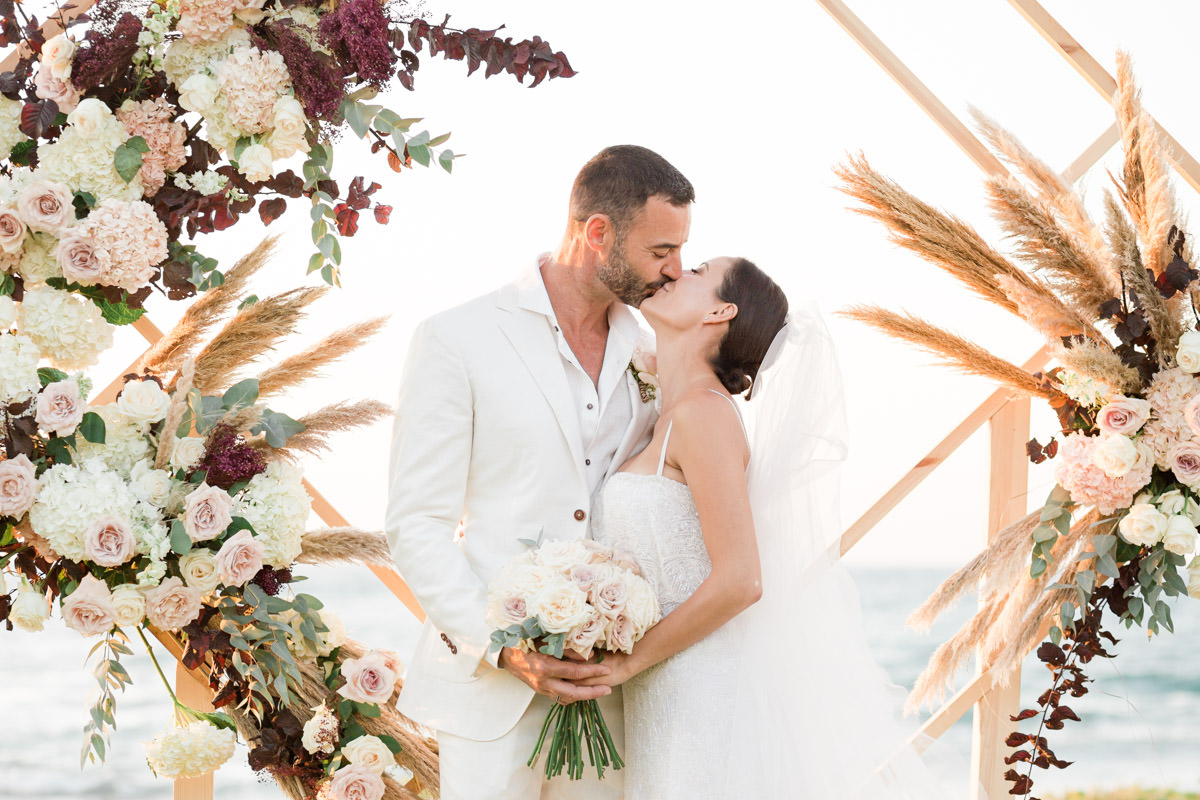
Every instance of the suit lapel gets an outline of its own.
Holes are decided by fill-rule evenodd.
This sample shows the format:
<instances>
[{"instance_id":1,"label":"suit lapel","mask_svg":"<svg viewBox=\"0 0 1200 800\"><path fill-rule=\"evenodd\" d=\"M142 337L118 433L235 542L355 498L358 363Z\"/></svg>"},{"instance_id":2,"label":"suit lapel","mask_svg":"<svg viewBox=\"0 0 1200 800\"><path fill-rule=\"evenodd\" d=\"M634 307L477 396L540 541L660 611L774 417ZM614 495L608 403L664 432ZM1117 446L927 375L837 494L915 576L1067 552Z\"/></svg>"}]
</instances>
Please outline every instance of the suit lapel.
<instances>
[{"instance_id":1,"label":"suit lapel","mask_svg":"<svg viewBox=\"0 0 1200 800\"><path fill-rule=\"evenodd\" d=\"M646 434L652 427L657 416L654 402L644 403L641 398L640 391L633 375L626 369L624 374L626 390L629 394L632 411L629 424L605 476L605 481L620 468L634 453L639 444L643 444Z\"/></svg>"}]
</instances>

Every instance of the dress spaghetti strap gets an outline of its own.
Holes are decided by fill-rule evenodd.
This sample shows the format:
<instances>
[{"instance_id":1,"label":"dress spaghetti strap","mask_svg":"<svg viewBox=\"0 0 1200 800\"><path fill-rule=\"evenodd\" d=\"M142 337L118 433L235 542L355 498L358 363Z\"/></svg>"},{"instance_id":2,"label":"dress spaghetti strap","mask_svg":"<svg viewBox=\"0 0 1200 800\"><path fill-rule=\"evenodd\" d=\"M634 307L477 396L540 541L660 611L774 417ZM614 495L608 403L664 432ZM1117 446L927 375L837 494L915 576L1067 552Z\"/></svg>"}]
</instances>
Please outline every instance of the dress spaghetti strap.
<instances>
[{"instance_id":1,"label":"dress spaghetti strap","mask_svg":"<svg viewBox=\"0 0 1200 800\"><path fill-rule=\"evenodd\" d=\"M673 426L673 419L668 424L668 426L661 450L656 475L661 477L664 469L669 440ZM744 436L748 443L748 434L741 416L740 412L732 399L726 395L714 389L707 390L729 401L742 428Z\"/></svg>"},{"instance_id":2,"label":"dress spaghetti strap","mask_svg":"<svg viewBox=\"0 0 1200 800\"><path fill-rule=\"evenodd\" d=\"M749 439L745 424L737 407L732 398L714 389L707 389L707 390L729 401L737 417L743 431L744 436L748 443Z\"/></svg>"},{"instance_id":3,"label":"dress spaghetti strap","mask_svg":"<svg viewBox=\"0 0 1200 800\"><path fill-rule=\"evenodd\" d=\"M667 447L673 424L673 420L670 420L668 426L661 450L656 475L662 477L667 451Z\"/></svg>"}]
</instances>

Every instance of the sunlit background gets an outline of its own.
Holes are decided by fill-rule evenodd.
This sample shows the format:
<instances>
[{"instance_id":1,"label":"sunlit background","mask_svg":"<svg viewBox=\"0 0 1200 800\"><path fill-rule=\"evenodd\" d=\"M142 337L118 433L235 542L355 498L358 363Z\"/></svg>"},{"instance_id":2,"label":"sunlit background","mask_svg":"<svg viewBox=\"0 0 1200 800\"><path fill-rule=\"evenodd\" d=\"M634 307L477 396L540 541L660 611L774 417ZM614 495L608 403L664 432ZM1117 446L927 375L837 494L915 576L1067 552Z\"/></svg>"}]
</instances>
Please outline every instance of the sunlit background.
<instances>
[{"instance_id":1,"label":"sunlit background","mask_svg":"<svg viewBox=\"0 0 1200 800\"><path fill-rule=\"evenodd\" d=\"M830 170L849 152L863 151L873 165L925 199L958 214L996 243L1001 237L987 215L979 170L815 2L653 3L615 0L596 6L538 0L515 3L429 0L429 17L487 29L503 24L516 40L537 33L568 54L579 75L529 90L507 75L466 77L466 64L423 57L415 93L399 89L377 100L436 134L453 132L447 145L460 154L451 176L435 168L396 174L352 137L338 143L334 171L346 180L359 173L384 185L377 197L395 207L387 227L365 220L357 237L343 241L344 285L318 304L292 350L359 318L390 315L386 331L319 380L272 405L295 416L344 398L394 399L410 331L422 318L508 282L562 236L569 186L579 166L605 145L634 142L657 150L692 179L698 195L684 266L718 255L745 255L769 271L795 299L815 299L827 313L852 303L876 303L926 316L1020 364L1040 342L1014 318L973 296L929 265L889 244L881 226L850 212ZM1064 168L1113 121L1109 106L1008 4L997 0L853 0L848 4L957 115L973 104L998 120L1056 168ZM171 784L150 777L138 743L166 723L168 705L144 657L131 662L136 684L118 703L119 730L109 768L77 772L77 740L93 683L82 667L86 643L56 624L46 634L0 634L0 726L33 745L0 751L0 798L169 796ZM1074 706L1085 722L1057 737L1059 755L1078 764L1037 784L1040 789L1148 783L1200 790L1196 752L1200 686L1193 669L1200 616L1186 599L1176 616L1181 635L1146 645L1132 632L1115 666L1096 666L1097 692ZM950 570L975 553L984 539L987 508L987 429L973 437L851 553L877 655L898 682L910 684L929 652L969 609L922 638L902 627L904 617ZM846 380L852 447L842 486L844 521L855 519L993 390L987 382L930 366L930 358L831 315ZM1200 154L1200 114L1196 114L1194 41L1200 14L1194 2L1051 1L1044 5L1112 73L1116 48L1131 51L1147 108L1182 145ZM305 462L307 477L358 527L381 529L386 491L387 425L339 437L335 454ZM313 570L309 588L342 613L359 639L407 653L416 627L409 614L363 569ZM306 208L295 200L289 213L265 230L255 218L197 244L226 267L268 232L282 235L279 254L252 286L259 297L299 283L311 249ZM217 797L275 797L274 786L256 786L243 763L217 774ZM135 359L144 343L127 329L95 373L101 385ZM1114 150L1082 181L1095 208L1121 158ZM1048 469L1032 470L1029 501L1039 505L1053 483ZM962 724L948 737L965 774L970 732ZM1035 407L1033 433L1044 438L1056 430L1054 415ZM183 308L151 303L151 317L165 329ZM1026 695L1045 689L1041 667L1029 662ZM1197 195L1180 181L1180 203L1194 209Z\"/></svg>"}]
</instances>

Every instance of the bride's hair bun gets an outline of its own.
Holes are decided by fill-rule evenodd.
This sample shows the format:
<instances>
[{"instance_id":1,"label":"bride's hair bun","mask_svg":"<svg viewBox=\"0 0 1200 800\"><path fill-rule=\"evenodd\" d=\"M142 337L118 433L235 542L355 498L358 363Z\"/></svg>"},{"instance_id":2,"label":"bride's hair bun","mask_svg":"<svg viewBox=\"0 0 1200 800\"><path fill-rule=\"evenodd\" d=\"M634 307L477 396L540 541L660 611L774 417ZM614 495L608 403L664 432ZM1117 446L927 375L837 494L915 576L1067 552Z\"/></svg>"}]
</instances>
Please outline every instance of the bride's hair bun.
<instances>
[{"instance_id":1,"label":"bride's hair bun","mask_svg":"<svg viewBox=\"0 0 1200 800\"><path fill-rule=\"evenodd\" d=\"M719 299L736 305L738 310L721 342L711 365L722 384L734 396L750 390L769 347L775 336L785 323L788 311L788 301L782 289L755 264L745 258L736 258L727 272L717 293Z\"/></svg>"}]
</instances>

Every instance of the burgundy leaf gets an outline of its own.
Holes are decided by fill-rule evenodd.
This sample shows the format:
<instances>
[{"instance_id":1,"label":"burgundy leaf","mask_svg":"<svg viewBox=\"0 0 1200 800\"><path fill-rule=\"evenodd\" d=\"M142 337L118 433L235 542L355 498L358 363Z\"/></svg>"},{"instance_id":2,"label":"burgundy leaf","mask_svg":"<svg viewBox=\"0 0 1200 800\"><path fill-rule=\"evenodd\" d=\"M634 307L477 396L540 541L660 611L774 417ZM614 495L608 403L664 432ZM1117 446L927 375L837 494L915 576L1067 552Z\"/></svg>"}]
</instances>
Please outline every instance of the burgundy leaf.
<instances>
[{"instance_id":1,"label":"burgundy leaf","mask_svg":"<svg viewBox=\"0 0 1200 800\"><path fill-rule=\"evenodd\" d=\"M265 225L268 225L284 213L287 204L285 198L280 197L264 201L259 206L259 215Z\"/></svg>"},{"instance_id":2,"label":"burgundy leaf","mask_svg":"<svg viewBox=\"0 0 1200 800\"><path fill-rule=\"evenodd\" d=\"M380 224L388 224L392 207L388 205L376 205L373 210L376 221Z\"/></svg>"}]
</instances>

